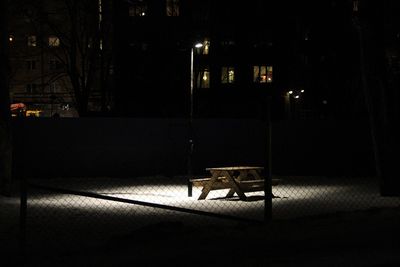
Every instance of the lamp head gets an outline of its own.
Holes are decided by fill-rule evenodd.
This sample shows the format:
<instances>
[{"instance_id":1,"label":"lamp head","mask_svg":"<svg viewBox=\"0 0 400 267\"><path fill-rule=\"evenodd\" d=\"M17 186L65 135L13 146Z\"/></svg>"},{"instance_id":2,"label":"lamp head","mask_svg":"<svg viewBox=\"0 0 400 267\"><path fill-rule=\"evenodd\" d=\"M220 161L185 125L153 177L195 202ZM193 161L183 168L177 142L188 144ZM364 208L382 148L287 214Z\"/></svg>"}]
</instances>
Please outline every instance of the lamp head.
<instances>
[{"instance_id":1,"label":"lamp head","mask_svg":"<svg viewBox=\"0 0 400 267\"><path fill-rule=\"evenodd\" d=\"M199 48L203 47L203 44L199 42L194 45L195 48Z\"/></svg>"}]
</instances>

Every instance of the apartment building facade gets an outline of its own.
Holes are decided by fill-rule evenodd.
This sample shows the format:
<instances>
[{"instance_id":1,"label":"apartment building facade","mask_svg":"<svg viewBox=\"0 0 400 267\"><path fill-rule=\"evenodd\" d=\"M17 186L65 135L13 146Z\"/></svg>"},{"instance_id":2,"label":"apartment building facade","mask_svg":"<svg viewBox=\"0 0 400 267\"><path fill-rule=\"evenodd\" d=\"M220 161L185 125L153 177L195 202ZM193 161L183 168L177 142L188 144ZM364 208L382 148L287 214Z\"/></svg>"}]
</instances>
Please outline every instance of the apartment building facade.
<instances>
[{"instance_id":1,"label":"apartment building facade","mask_svg":"<svg viewBox=\"0 0 400 267\"><path fill-rule=\"evenodd\" d=\"M109 92L112 64L110 53L109 37L105 38L103 31L107 26L103 18L111 19L103 11L103 3L99 0L70 1L60 0L50 1L46 0L38 1L27 1L21 0L10 3L9 18L10 89L12 103L24 102L27 107L27 116L49 117L53 116L70 117L84 116L90 113L103 111L111 105L111 97Z\"/></svg>"},{"instance_id":2,"label":"apartment building facade","mask_svg":"<svg viewBox=\"0 0 400 267\"><path fill-rule=\"evenodd\" d=\"M264 117L270 106L276 119L344 117L365 116L366 111L359 80L359 40L353 23L355 14L359 12L359 0L296 1L289 2L254 0L244 2L201 0L132 0L38 1L33 4L29 1L19 0L34 6L25 10L11 11L9 40L11 60L11 98L13 102L23 102L44 116L51 116L56 113L65 116L73 116L93 114L113 114L119 116L150 117L187 117L192 106L196 117ZM86 21L68 14L68 9L56 7L68 3L81 3L87 2L91 12L86 12L91 33L81 40L71 42L71 32L63 35L56 23L68 28ZM73 59L71 55L72 46L87 48ZM390 62L397 62L396 52L390 54ZM92 73L87 71L94 66Z\"/></svg>"},{"instance_id":3,"label":"apartment building facade","mask_svg":"<svg viewBox=\"0 0 400 267\"><path fill-rule=\"evenodd\" d=\"M114 27L115 36L114 49L116 56L115 74L116 80L116 105L121 113L136 116L161 116L186 117L192 104L195 117L256 117L265 112L265 103L269 95L279 96L274 84L279 74L276 58L274 27L266 18L273 16L273 11L265 1L250 1L245 4L229 1L190 1L168 0L160 1L144 0L142 1L116 1ZM193 101L191 104L191 82L193 82Z\"/></svg>"}]
</instances>

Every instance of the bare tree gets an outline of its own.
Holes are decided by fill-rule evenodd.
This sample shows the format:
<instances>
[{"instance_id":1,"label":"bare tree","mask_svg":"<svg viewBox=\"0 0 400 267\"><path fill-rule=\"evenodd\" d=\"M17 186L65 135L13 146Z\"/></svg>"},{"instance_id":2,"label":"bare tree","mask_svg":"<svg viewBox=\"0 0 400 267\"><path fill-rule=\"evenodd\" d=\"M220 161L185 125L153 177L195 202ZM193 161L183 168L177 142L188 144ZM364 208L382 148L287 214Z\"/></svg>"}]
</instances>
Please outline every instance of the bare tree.
<instances>
[{"instance_id":1,"label":"bare tree","mask_svg":"<svg viewBox=\"0 0 400 267\"><path fill-rule=\"evenodd\" d=\"M49 81L54 81L65 76L69 78L78 113L82 116L87 115L89 108L89 104L93 99L94 92L100 95L97 100L103 109L107 104L108 98L106 98L109 75L108 75L111 64L111 54L103 49L109 47L105 45L104 30L111 27L105 28L102 13L102 2L99 0L49 0L33 1L19 0L18 4L32 28L36 31L42 46L46 48L44 53L50 54L61 63L63 71L54 72L46 79ZM53 36L53 40L44 38L44 35Z\"/></svg>"},{"instance_id":2,"label":"bare tree","mask_svg":"<svg viewBox=\"0 0 400 267\"><path fill-rule=\"evenodd\" d=\"M396 156L400 146L398 139L399 133L397 125L399 120L398 105L398 86L390 86L387 82L388 70L385 61L385 27L383 18L385 9L389 8L388 1L377 2L365 0L353 0L355 13L354 20L359 39L360 57L360 71L363 91L369 115L371 135L374 149L377 176L380 180L381 186L381 194L388 196L399 196L400 192L397 172L398 160Z\"/></svg>"}]
</instances>

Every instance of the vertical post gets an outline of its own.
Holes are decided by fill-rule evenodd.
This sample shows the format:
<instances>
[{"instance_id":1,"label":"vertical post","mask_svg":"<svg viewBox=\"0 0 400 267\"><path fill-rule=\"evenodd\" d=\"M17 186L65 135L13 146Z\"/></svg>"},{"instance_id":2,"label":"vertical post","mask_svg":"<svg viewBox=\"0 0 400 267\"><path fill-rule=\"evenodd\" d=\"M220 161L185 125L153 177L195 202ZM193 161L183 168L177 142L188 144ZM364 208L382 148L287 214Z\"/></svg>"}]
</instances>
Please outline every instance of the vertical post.
<instances>
[{"instance_id":1,"label":"vertical post","mask_svg":"<svg viewBox=\"0 0 400 267\"><path fill-rule=\"evenodd\" d=\"M268 222L272 220L272 199L273 195L272 190L272 134L271 111L271 97L269 94L267 97L267 123L266 136L267 156L267 160L266 164L267 166L266 171L266 175L264 185L264 222Z\"/></svg>"},{"instance_id":2,"label":"vertical post","mask_svg":"<svg viewBox=\"0 0 400 267\"><path fill-rule=\"evenodd\" d=\"M43 23L45 15L42 9L41 11L40 15L39 34L40 41L39 39L40 51L40 76L41 83L40 88L41 92L40 92L43 96L45 93L45 69L44 71L45 65L44 46L45 44L43 30ZM51 105L50 118L53 114L53 102L52 95L53 93L51 88L50 100L51 98Z\"/></svg>"},{"instance_id":3,"label":"vertical post","mask_svg":"<svg viewBox=\"0 0 400 267\"><path fill-rule=\"evenodd\" d=\"M191 197L192 195L192 182L190 181L193 177L192 162L192 158L194 146L193 137L193 102L194 80L194 50L192 46L191 48L191 53L190 58L191 56L190 71L191 76L190 81L190 104L189 125L189 144L188 159L187 163L188 173L188 179L187 183L188 187L188 196Z\"/></svg>"},{"instance_id":4,"label":"vertical post","mask_svg":"<svg viewBox=\"0 0 400 267\"><path fill-rule=\"evenodd\" d=\"M25 175L21 175L20 188L20 223L20 230L19 243L21 260L22 265L24 265L26 258L26 247L27 217L27 183Z\"/></svg>"},{"instance_id":5,"label":"vertical post","mask_svg":"<svg viewBox=\"0 0 400 267\"><path fill-rule=\"evenodd\" d=\"M370 134L373 147L376 174L379 180L380 186L382 192L383 181L383 177L381 161L381 155L380 150L382 149L378 141L377 128L377 122L375 116L376 112L373 105L370 90L368 83L365 56L364 35L363 30L362 23L357 13L354 13L353 22L358 34L359 48L359 60L361 80L364 99L368 114ZM358 12L358 2L354 4L353 10Z\"/></svg>"},{"instance_id":6,"label":"vertical post","mask_svg":"<svg viewBox=\"0 0 400 267\"><path fill-rule=\"evenodd\" d=\"M10 99L8 77L8 69L9 55L8 46L9 38L7 29L8 29L7 11L8 1L0 1L0 195L10 196L12 193L12 185L13 181L12 176L12 153L13 153L11 129Z\"/></svg>"},{"instance_id":7,"label":"vertical post","mask_svg":"<svg viewBox=\"0 0 400 267\"><path fill-rule=\"evenodd\" d=\"M193 102L194 84L194 49L192 46L191 51L191 74L190 91L190 122L192 125L193 117L193 110L194 110L193 106Z\"/></svg>"}]
</instances>

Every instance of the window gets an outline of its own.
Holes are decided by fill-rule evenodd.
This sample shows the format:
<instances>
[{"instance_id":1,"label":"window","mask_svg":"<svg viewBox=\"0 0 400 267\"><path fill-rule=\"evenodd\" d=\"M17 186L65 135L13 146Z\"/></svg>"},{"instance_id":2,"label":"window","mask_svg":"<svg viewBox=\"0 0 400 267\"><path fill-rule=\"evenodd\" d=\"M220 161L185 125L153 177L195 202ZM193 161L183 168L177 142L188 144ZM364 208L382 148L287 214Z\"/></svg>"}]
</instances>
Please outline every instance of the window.
<instances>
[{"instance_id":1,"label":"window","mask_svg":"<svg viewBox=\"0 0 400 267\"><path fill-rule=\"evenodd\" d=\"M226 84L230 84L234 83L235 79L235 72L234 67L222 67L221 78L221 83Z\"/></svg>"},{"instance_id":2,"label":"window","mask_svg":"<svg viewBox=\"0 0 400 267\"><path fill-rule=\"evenodd\" d=\"M34 35L30 35L32 36L28 36L27 39L27 45L30 47L36 47L37 45L37 37Z\"/></svg>"},{"instance_id":3,"label":"window","mask_svg":"<svg viewBox=\"0 0 400 267\"><path fill-rule=\"evenodd\" d=\"M49 69L52 70L56 70L61 68L61 64L60 61L56 60L49 60Z\"/></svg>"},{"instance_id":4,"label":"window","mask_svg":"<svg viewBox=\"0 0 400 267\"><path fill-rule=\"evenodd\" d=\"M26 89L27 93L31 93L30 94L38 92L37 91L37 85L35 84L27 84Z\"/></svg>"},{"instance_id":5,"label":"window","mask_svg":"<svg viewBox=\"0 0 400 267\"><path fill-rule=\"evenodd\" d=\"M210 88L210 73L208 69L209 68L204 68L200 70L197 76L197 88Z\"/></svg>"},{"instance_id":6,"label":"window","mask_svg":"<svg viewBox=\"0 0 400 267\"><path fill-rule=\"evenodd\" d=\"M36 68L36 61L34 60L27 60L26 62L27 70L35 70Z\"/></svg>"},{"instance_id":7,"label":"window","mask_svg":"<svg viewBox=\"0 0 400 267\"><path fill-rule=\"evenodd\" d=\"M222 47L230 47L235 46L236 42L235 44L235 41L231 40L223 40L220 42Z\"/></svg>"},{"instance_id":8,"label":"window","mask_svg":"<svg viewBox=\"0 0 400 267\"><path fill-rule=\"evenodd\" d=\"M139 41L133 41L129 43L129 46L133 49L137 51L142 51L144 52L148 50L148 45L149 47L148 43Z\"/></svg>"},{"instance_id":9,"label":"window","mask_svg":"<svg viewBox=\"0 0 400 267\"><path fill-rule=\"evenodd\" d=\"M130 1L131 5L129 7L129 16L133 17L134 16L146 16L147 14L147 4L142 0L137 0L135 1Z\"/></svg>"},{"instance_id":10,"label":"window","mask_svg":"<svg viewBox=\"0 0 400 267\"><path fill-rule=\"evenodd\" d=\"M261 66L254 66L253 69L253 82L258 83L271 83L273 80L273 67L271 66L259 65Z\"/></svg>"},{"instance_id":11,"label":"window","mask_svg":"<svg viewBox=\"0 0 400 267\"><path fill-rule=\"evenodd\" d=\"M57 82L53 82L49 84L49 88L51 93L55 93L59 92L59 87Z\"/></svg>"},{"instance_id":12,"label":"window","mask_svg":"<svg viewBox=\"0 0 400 267\"><path fill-rule=\"evenodd\" d=\"M210 45L210 41L206 40L203 42L203 53L204 55L208 55L209 53Z\"/></svg>"},{"instance_id":13,"label":"window","mask_svg":"<svg viewBox=\"0 0 400 267\"><path fill-rule=\"evenodd\" d=\"M203 40L205 41L201 42L202 46L198 48L196 48L196 54L203 55L208 55L210 50L210 41L208 40Z\"/></svg>"},{"instance_id":14,"label":"window","mask_svg":"<svg viewBox=\"0 0 400 267\"><path fill-rule=\"evenodd\" d=\"M267 66L267 83L271 83L273 80L273 67L271 66Z\"/></svg>"},{"instance_id":15,"label":"window","mask_svg":"<svg viewBox=\"0 0 400 267\"><path fill-rule=\"evenodd\" d=\"M255 41L257 42L253 43L253 47L256 49L267 49L273 46L273 43L270 41Z\"/></svg>"},{"instance_id":16,"label":"window","mask_svg":"<svg viewBox=\"0 0 400 267\"><path fill-rule=\"evenodd\" d=\"M166 0L166 12L167 16L179 16L180 9L179 8L179 0Z\"/></svg>"},{"instance_id":17,"label":"window","mask_svg":"<svg viewBox=\"0 0 400 267\"><path fill-rule=\"evenodd\" d=\"M56 47L60 46L60 39L58 37L54 36L50 36L48 39L48 45L51 47Z\"/></svg>"},{"instance_id":18,"label":"window","mask_svg":"<svg viewBox=\"0 0 400 267\"><path fill-rule=\"evenodd\" d=\"M110 65L108 70L110 75L113 75L114 73L114 65L110 64L112 65Z\"/></svg>"}]
</instances>

